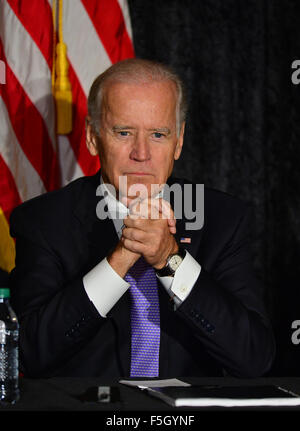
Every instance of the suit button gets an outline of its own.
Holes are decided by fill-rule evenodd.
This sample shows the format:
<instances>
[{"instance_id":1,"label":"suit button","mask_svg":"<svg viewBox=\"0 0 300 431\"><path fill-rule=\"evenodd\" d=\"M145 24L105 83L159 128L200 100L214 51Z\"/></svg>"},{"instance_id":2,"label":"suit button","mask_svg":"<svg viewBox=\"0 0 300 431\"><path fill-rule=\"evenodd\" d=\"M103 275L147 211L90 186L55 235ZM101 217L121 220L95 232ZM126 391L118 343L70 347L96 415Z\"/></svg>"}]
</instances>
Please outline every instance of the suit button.
<instances>
[{"instance_id":1,"label":"suit button","mask_svg":"<svg viewBox=\"0 0 300 431\"><path fill-rule=\"evenodd\" d=\"M211 333L213 333L215 331L215 327L212 325L211 324L207 324L206 327L207 331Z\"/></svg>"},{"instance_id":2,"label":"suit button","mask_svg":"<svg viewBox=\"0 0 300 431\"><path fill-rule=\"evenodd\" d=\"M195 317L196 313L194 309L192 309L190 313L193 317Z\"/></svg>"}]
</instances>

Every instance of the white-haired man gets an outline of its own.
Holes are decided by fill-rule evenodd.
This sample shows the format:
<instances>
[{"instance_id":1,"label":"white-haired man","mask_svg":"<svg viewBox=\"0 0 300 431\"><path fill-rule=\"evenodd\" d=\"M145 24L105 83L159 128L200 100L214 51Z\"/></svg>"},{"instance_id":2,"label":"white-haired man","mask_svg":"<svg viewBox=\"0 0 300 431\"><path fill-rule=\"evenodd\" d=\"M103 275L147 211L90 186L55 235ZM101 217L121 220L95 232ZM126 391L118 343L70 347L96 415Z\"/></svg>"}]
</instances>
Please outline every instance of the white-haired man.
<instances>
[{"instance_id":1,"label":"white-haired man","mask_svg":"<svg viewBox=\"0 0 300 431\"><path fill-rule=\"evenodd\" d=\"M274 355L274 342L271 328L263 306L262 290L254 275L248 246L249 212L245 204L227 194L205 189L204 200L205 222L201 229L187 231L185 215L177 220L164 197L165 187L179 184L183 193L186 181L172 178L173 163L180 157L183 145L186 105L183 87L179 78L167 67L151 61L133 59L118 63L99 76L92 85L88 100L87 145L91 154L100 157L101 169L95 176L78 179L60 190L37 198L18 207L11 216L11 232L16 237L17 255L16 267L11 274L12 301L20 321L20 346L22 370L28 376L55 376L156 377L221 375L225 372L237 376L259 376L270 368ZM148 217L149 211L156 207L159 217ZM96 211L99 201L105 204L100 211ZM193 198L197 199L197 188L193 187ZM106 210L110 217L103 217Z\"/></svg>"}]
</instances>

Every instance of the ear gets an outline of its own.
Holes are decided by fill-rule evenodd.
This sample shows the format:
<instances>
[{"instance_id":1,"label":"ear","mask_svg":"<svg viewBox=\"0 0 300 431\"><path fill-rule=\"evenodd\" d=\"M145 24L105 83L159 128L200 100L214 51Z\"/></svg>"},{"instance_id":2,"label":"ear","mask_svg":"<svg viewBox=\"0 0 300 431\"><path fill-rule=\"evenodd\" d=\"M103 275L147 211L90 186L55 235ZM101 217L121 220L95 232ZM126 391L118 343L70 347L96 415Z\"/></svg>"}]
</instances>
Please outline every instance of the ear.
<instances>
[{"instance_id":1,"label":"ear","mask_svg":"<svg viewBox=\"0 0 300 431\"><path fill-rule=\"evenodd\" d=\"M90 117L86 117L86 144L89 151L92 156L94 156L98 155L98 143L97 139L98 139L93 130L90 121Z\"/></svg>"},{"instance_id":2,"label":"ear","mask_svg":"<svg viewBox=\"0 0 300 431\"><path fill-rule=\"evenodd\" d=\"M180 133L177 141L175 150L174 155L174 160L178 160L181 154L182 149L184 140L184 134L185 126L185 122L183 122L181 126Z\"/></svg>"}]
</instances>

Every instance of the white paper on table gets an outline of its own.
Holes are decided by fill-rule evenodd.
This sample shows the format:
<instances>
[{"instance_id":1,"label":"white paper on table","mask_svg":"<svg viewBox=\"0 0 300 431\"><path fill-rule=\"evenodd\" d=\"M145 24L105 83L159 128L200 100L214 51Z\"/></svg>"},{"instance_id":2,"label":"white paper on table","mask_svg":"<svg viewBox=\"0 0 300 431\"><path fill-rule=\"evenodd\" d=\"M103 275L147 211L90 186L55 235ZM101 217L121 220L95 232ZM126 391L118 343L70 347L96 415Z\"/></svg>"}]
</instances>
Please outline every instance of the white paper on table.
<instances>
[{"instance_id":1,"label":"white paper on table","mask_svg":"<svg viewBox=\"0 0 300 431\"><path fill-rule=\"evenodd\" d=\"M191 386L192 385L181 380L174 378L170 379L154 380L144 380L146 381L138 380L120 380L119 383L120 383L131 386L138 387L141 389L155 387L180 386L183 387Z\"/></svg>"}]
</instances>

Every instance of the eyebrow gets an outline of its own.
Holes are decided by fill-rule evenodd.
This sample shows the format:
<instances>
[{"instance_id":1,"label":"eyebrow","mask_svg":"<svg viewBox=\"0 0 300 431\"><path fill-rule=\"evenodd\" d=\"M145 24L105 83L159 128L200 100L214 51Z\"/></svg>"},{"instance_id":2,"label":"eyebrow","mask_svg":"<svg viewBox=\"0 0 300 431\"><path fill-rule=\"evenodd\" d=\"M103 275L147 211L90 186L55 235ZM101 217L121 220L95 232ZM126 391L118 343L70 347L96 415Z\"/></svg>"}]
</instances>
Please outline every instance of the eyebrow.
<instances>
[{"instance_id":1,"label":"eyebrow","mask_svg":"<svg viewBox=\"0 0 300 431\"><path fill-rule=\"evenodd\" d=\"M134 130L135 128L135 127L127 125L116 125L112 127L112 131L115 132L116 132L123 130ZM170 129L166 127L161 127L163 128L150 128L146 130L160 133L164 133L168 135L172 134L171 133Z\"/></svg>"},{"instance_id":2,"label":"eyebrow","mask_svg":"<svg viewBox=\"0 0 300 431\"><path fill-rule=\"evenodd\" d=\"M112 127L113 132L114 131L118 131L126 129L127 130L129 129L130 130L134 129L134 127L126 125L116 125Z\"/></svg>"}]
</instances>

